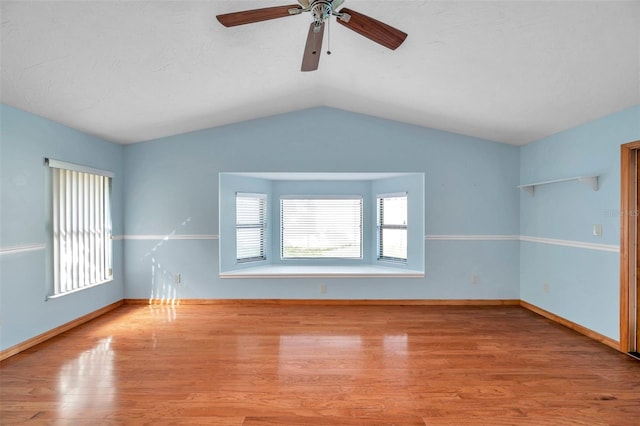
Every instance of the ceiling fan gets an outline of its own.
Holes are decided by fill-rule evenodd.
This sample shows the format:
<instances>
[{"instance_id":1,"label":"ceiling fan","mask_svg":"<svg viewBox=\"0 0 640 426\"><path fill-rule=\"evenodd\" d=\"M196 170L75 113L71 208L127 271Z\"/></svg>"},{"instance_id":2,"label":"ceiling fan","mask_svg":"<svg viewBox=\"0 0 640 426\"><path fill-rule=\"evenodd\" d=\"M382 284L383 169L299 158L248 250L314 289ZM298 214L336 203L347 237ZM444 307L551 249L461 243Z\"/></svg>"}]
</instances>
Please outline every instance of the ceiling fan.
<instances>
[{"instance_id":1,"label":"ceiling fan","mask_svg":"<svg viewBox=\"0 0 640 426\"><path fill-rule=\"evenodd\" d=\"M310 25L301 67L301 71L313 71L318 69L325 23L332 16L336 16L338 23L379 44L393 50L400 46L406 38L407 34L382 22L352 10L346 8L336 11L345 0L298 0L299 5L288 5L249 10L217 15L218 21L226 27L230 27L301 14L305 12L311 12L314 20Z\"/></svg>"}]
</instances>

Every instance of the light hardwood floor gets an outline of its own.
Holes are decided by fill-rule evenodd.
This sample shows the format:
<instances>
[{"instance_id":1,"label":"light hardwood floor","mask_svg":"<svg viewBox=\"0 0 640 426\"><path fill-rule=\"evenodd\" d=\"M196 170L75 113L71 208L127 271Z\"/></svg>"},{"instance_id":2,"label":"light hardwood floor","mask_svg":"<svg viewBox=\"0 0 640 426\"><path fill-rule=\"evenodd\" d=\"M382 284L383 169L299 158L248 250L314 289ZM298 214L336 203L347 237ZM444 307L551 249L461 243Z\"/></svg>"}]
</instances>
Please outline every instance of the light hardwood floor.
<instances>
[{"instance_id":1,"label":"light hardwood floor","mask_svg":"<svg viewBox=\"0 0 640 426\"><path fill-rule=\"evenodd\" d=\"M0 370L1 424L11 424L29 421L45 424L209 424L232 425L367 425L640 425L640 362L517 306L466 307L452 306L184 305L180 306L125 306L4 361Z\"/></svg>"}]
</instances>

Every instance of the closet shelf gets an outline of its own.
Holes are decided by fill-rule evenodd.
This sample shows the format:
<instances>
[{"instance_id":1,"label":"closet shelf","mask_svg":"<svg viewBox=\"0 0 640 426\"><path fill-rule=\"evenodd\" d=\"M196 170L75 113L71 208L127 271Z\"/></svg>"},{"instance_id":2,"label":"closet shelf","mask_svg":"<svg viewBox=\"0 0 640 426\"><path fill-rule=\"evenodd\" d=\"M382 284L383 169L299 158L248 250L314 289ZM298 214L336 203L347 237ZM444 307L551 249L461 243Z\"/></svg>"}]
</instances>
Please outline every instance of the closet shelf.
<instances>
[{"instance_id":1,"label":"closet shelf","mask_svg":"<svg viewBox=\"0 0 640 426\"><path fill-rule=\"evenodd\" d=\"M598 191L598 181L599 175L593 175L591 176L579 176L561 179L552 180L548 181L533 183L523 185L519 185L518 187L533 196L535 192L535 187L538 186L556 183L571 181L577 181L586 185L590 187L594 191Z\"/></svg>"}]
</instances>

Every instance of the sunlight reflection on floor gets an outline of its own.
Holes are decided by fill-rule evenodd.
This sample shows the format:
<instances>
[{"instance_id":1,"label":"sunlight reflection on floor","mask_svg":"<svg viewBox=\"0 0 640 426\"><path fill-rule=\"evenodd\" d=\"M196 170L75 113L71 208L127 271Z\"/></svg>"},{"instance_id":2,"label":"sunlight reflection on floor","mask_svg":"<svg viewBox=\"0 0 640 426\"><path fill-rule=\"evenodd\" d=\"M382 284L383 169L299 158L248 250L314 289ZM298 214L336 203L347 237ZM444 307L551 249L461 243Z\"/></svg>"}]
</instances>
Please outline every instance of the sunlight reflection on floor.
<instances>
[{"instance_id":1,"label":"sunlight reflection on floor","mask_svg":"<svg viewBox=\"0 0 640 426\"><path fill-rule=\"evenodd\" d=\"M88 409L107 409L113 406L116 391L114 386L113 365L115 354L111 347L112 337L107 337L102 339L92 348L84 352L74 359L64 364L59 371L58 378L59 412L62 418L72 418L75 414L84 412Z\"/></svg>"}]
</instances>

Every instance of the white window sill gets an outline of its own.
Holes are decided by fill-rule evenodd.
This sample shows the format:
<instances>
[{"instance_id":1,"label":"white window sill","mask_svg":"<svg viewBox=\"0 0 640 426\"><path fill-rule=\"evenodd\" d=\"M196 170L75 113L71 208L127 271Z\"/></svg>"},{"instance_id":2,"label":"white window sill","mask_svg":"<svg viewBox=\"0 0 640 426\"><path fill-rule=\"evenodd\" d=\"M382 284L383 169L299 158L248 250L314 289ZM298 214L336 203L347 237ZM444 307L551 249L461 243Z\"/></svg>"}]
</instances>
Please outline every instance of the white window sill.
<instances>
[{"instance_id":1,"label":"white window sill","mask_svg":"<svg viewBox=\"0 0 640 426\"><path fill-rule=\"evenodd\" d=\"M52 295L48 295L45 299L45 301L58 299L68 295L74 294L80 292L106 284L112 282L113 278L109 278L109 279L90 285L72 290Z\"/></svg>"},{"instance_id":2,"label":"white window sill","mask_svg":"<svg viewBox=\"0 0 640 426\"><path fill-rule=\"evenodd\" d=\"M232 279L239 278L424 278L424 271L402 269L375 265L347 266L300 266L278 265L270 265L220 273L220 277Z\"/></svg>"}]
</instances>

